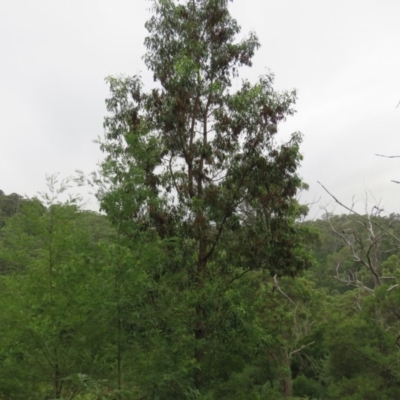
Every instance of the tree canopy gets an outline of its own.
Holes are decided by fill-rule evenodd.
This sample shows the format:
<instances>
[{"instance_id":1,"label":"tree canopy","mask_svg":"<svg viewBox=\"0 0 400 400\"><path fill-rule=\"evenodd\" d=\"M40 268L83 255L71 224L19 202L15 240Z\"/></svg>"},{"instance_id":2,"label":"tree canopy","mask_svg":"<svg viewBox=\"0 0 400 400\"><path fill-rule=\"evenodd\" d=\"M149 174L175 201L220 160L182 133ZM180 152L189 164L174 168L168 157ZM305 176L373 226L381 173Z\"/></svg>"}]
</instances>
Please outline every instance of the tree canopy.
<instances>
[{"instance_id":1,"label":"tree canopy","mask_svg":"<svg viewBox=\"0 0 400 400\"><path fill-rule=\"evenodd\" d=\"M295 132L289 142L278 146L275 139L279 123L294 112L295 91L279 93L273 89L272 75L261 76L255 84L244 80L240 89L232 91L231 79L239 74L240 66L251 66L254 53L260 45L254 32L239 41L240 26L230 15L227 2L204 0L178 4L173 1L153 1L153 15L146 24L149 34L145 41L147 50L144 59L156 82L156 86L145 93L140 77L107 78L112 96L106 102L110 114L105 120L105 138L101 145L106 157L101 169L111 185L101 198L101 207L117 225L121 234L132 239L151 232L153 240L168 244L168 251L159 284L181 274L183 278L179 291L191 297L193 321L184 321L188 334L192 329L194 340L194 380L197 391L206 385L205 368L209 363L205 355L212 339L218 336L218 329L213 324L213 310L218 307L219 297L231 287L231 283L248 271L267 271L273 276L295 275L312 264L303 242L302 227L295 222L305 212L294 197L304 185L298 175L297 168L302 158L299 149L301 135Z\"/></svg>"}]
</instances>

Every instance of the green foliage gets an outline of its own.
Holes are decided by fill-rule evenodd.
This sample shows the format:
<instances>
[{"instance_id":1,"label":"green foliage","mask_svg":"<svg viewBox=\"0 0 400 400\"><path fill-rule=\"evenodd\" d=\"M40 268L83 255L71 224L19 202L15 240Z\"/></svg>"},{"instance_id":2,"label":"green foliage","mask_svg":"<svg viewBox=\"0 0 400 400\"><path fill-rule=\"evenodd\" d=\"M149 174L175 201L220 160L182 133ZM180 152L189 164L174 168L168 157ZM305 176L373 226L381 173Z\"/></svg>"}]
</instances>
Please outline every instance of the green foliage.
<instances>
[{"instance_id":1,"label":"green foliage","mask_svg":"<svg viewBox=\"0 0 400 400\"><path fill-rule=\"evenodd\" d=\"M240 28L229 12L228 2L203 0L194 2L153 1L153 15L146 24L149 35L144 42L147 49L144 59L158 86L145 93L140 77L108 77L111 96L106 102L109 115L105 119L105 137L100 146L107 156L101 166L105 185L99 192L102 207L123 239L137 256L141 267L145 263L136 249L137 244L156 246L159 263L141 270L151 286L149 305L145 309L153 324L147 327L146 342L137 341L137 387L150 396L179 399L197 395L229 396L222 388L229 387L231 397L239 398L246 391L238 384L234 390L237 375L242 377L249 363L257 370L263 362L259 348L271 335L267 322L259 320L260 298L273 287L256 281L255 276L294 276L312 265L312 256L307 247L308 229L297 223L307 210L294 199L298 191L305 187L296 171L302 158L300 152L301 134L295 133L287 143L276 145L277 124L294 114L295 91L279 93L273 89L273 75L262 76L254 85L244 80L241 89L231 91L231 79L238 75L239 66L252 66L251 60L259 44L256 34L250 33L246 39L238 40ZM291 312L285 309L277 319L290 326ZM280 309L281 295L270 307ZM253 393L259 393L265 382L261 380ZM252 284L250 294L247 280L242 279L247 273ZM159 353L166 355L161 361Z\"/></svg>"},{"instance_id":2,"label":"green foliage","mask_svg":"<svg viewBox=\"0 0 400 400\"><path fill-rule=\"evenodd\" d=\"M306 187L296 171L302 159L300 151L301 135L295 132L289 141L277 146L278 124L294 113L295 92L275 92L272 75L263 76L254 84L244 80L240 89L233 92L231 82L242 66L250 66L259 42L254 32L239 41L240 25L230 15L227 1L211 0L188 1L180 4L171 0L155 0L147 29L145 62L157 84L145 93L140 77L108 77L111 96L106 102L109 113L105 120L105 138L100 144L105 156L99 175L93 178L104 215L80 209L78 198L61 201L69 186L68 181L58 182L56 176L48 178L49 190L40 199L0 194L0 398L15 400L45 398L89 400L110 399L176 400L245 399L400 399L400 311L398 238L400 234L399 216L380 217L379 210L367 216L337 216L328 214L318 221L299 222L308 210L295 199L298 191Z\"/></svg>"},{"instance_id":3,"label":"green foliage","mask_svg":"<svg viewBox=\"0 0 400 400\"><path fill-rule=\"evenodd\" d=\"M58 189L55 177L49 179L50 194L44 197L45 206L37 200L25 202L18 212L9 218L1 231L2 243L0 256L12 265L17 266L8 271L7 275L1 276L1 302L3 306L1 310L1 361L0 365L1 395L15 399L24 398L33 393L47 395L53 398L69 396L79 390L79 386L73 377L83 373L91 375L97 368L92 364L98 356L91 340L92 334L91 330L97 326L96 305L98 298L98 286L96 274L99 270L97 247L88 224L83 223L88 219L73 202L62 204L57 201L57 195L64 191L63 182Z\"/></svg>"},{"instance_id":4,"label":"green foliage","mask_svg":"<svg viewBox=\"0 0 400 400\"><path fill-rule=\"evenodd\" d=\"M306 246L319 246L316 252L323 261L305 274L296 278L271 276L268 270L237 267L228 252L238 243L233 240L229 248L216 250L216 256L208 263L209 273L202 290L194 290L196 281L192 274L197 261L196 238L181 239L179 235L161 238L152 230L115 230L104 216L81 210L74 202L60 203L56 196L58 190L54 181L50 183L50 193L43 202L27 199L15 214L9 217L1 230L0 258L7 261L8 268L0 277L1 324L0 331L0 393L3 398L24 399L41 397L91 399L169 398L196 399L232 398L245 399L283 399L293 385L293 396L305 399L391 399L400 396L400 383L398 331L400 325L398 307L400 296L395 284L398 272L396 254L382 253L381 271L389 273L393 279L370 292L360 288L342 288L339 280L337 293L330 296L329 264L339 261L352 268L352 254L345 249L315 242L314 225L322 227L325 222L309 222L299 226ZM201 341L203 369L195 357L199 344L192 327L198 321L196 311L198 303L205 312L203 321L207 334ZM201 389L196 388L196 378L200 371L204 383ZM322 271L326 280L318 279Z\"/></svg>"}]
</instances>

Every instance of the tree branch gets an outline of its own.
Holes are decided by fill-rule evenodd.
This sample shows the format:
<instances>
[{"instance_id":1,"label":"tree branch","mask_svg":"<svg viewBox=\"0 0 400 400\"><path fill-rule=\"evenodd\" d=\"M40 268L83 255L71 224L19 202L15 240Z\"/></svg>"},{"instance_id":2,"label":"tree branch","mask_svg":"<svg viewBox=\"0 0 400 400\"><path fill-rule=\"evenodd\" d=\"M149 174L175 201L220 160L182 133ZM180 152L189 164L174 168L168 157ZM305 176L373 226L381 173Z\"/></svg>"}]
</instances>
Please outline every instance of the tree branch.
<instances>
[{"instance_id":1,"label":"tree branch","mask_svg":"<svg viewBox=\"0 0 400 400\"><path fill-rule=\"evenodd\" d=\"M293 304L295 304L293 300L285 293L282 290L279 285L277 278L277 274L275 274L273 278L274 282L274 287L288 300Z\"/></svg>"},{"instance_id":2,"label":"tree branch","mask_svg":"<svg viewBox=\"0 0 400 400\"><path fill-rule=\"evenodd\" d=\"M400 157L399 155L391 156L384 155L378 154L374 154L377 156L387 158L400 158Z\"/></svg>"},{"instance_id":3,"label":"tree branch","mask_svg":"<svg viewBox=\"0 0 400 400\"><path fill-rule=\"evenodd\" d=\"M289 358L290 357L297 353L301 351L305 348L315 343L315 341L313 341L305 345L303 345L299 348L290 352L289 354Z\"/></svg>"},{"instance_id":4,"label":"tree branch","mask_svg":"<svg viewBox=\"0 0 400 400\"><path fill-rule=\"evenodd\" d=\"M389 231L376 222L369 219L362 215L345 205L336 198L333 194L329 192L327 188L318 181L316 182L333 198L335 202L352 213L358 216L368 222L372 223L390 236L394 239L399 243L400 243L400 239L394 235Z\"/></svg>"}]
</instances>

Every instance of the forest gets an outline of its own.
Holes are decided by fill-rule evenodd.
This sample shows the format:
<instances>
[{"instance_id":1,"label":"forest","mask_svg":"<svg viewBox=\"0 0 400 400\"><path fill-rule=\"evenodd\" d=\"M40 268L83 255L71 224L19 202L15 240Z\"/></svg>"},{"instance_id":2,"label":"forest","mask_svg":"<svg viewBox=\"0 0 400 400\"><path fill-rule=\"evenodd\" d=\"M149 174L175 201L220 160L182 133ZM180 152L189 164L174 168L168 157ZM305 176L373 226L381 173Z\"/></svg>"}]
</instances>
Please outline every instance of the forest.
<instances>
[{"instance_id":1,"label":"forest","mask_svg":"<svg viewBox=\"0 0 400 400\"><path fill-rule=\"evenodd\" d=\"M229 0L154 0L146 31L144 63L154 78L154 86L146 91L140 76L107 77L110 93L104 125L104 137L97 141L105 156L95 172L62 180L57 174L47 176L47 191L34 197L0 191L0 400L90 400L111 399L174 400L199 399L267 400L298 399L385 400L400 399L400 215L385 212L376 204L366 204L362 215L349 207L339 215L325 209L321 219L307 220L308 206L300 203L298 194L307 188L300 175L302 134L295 132L287 142L279 143L279 124L295 113L296 91L275 92L273 74L262 75L255 83L243 79L240 89L232 90L232 79L238 76L241 67L252 67L252 59L260 44L254 31L241 38L239 24L229 13ZM81 197L67 194L73 184L91 186L100 206L99 211L86 210Z\"/></svg>"}]
</instances>

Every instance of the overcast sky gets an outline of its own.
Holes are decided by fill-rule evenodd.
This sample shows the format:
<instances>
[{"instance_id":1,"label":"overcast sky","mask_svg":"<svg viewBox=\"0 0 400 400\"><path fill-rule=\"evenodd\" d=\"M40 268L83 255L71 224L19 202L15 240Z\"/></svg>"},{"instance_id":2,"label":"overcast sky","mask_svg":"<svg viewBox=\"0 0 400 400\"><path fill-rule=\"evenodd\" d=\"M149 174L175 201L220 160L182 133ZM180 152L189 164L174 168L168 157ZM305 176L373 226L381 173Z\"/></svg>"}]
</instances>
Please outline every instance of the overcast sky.
<instances>
[{"instance_id":1,"label":"overcast sky","mask_svg":"<svg viewBox=\"0 0 400 400\"><path fill-rule=\"evenodd\" d=\"M289 119L280 129L282 141L292 132L300 131L304 134L302 176L310 186L310 191L302 196L305 202L321 199L312 207L310 216L318 215L319 207L334 204L317 183L321 182L342 201L351 204L353 195L360 210L368 192L370 208L374 205L373 195L387 212L400 212L400 185L389 182L400 178L400 160L377 157L373 154L400 155L400 107L395 109L400 100L400 0L235 0L229 7L243 28L242 35L253 29L258 35L262 46L255 57L253 67L243 71L241 77L254 81L268 70L275 74L276 89L298 89L297 114ZM0 143L0 189L8 194L12 192L32 196L45 189L45 174L58 172L63 176L72 175L77 168L90 173L103 157L93 139L104 134L102 126L108 89L103 79L109 75L141 73L145 81L152 85L152 80L143 63L145 29L144 24L149 17L151 2L143 0L0 0L0 110L1 120Z\"/></svg>"}]
</instances>

